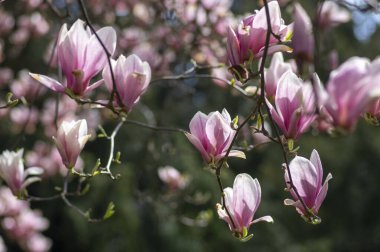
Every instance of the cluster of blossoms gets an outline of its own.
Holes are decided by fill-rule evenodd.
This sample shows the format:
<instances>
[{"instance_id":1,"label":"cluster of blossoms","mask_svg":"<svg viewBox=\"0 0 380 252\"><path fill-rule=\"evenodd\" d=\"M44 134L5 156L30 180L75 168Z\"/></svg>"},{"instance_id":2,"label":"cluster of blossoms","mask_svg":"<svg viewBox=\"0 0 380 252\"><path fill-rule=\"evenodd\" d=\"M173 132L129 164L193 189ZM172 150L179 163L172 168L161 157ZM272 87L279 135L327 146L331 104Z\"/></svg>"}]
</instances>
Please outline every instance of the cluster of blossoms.
<instances>
[{"instance_id":1,"label":"cluster of blossoms","mask_svg":"<svg viewBox=\"0 0 380 252\"><path fill-rule=\"evenodd\" d=\"M28 202L17 200L15 196L19 197L26 197L26 187L32 183L40 180L40 178L35 175L40 175L42 172L42 168L36 167L31 167L25 170L22 159L23 150L15 152L4 151L0 156L0 176L6 183L8 187L2 186L0 189L0 209L1 225L8 237L15 241L26 251L36 252L39 251L48 251L51 245L51 241L45 237L40 233L48 228L49 222L42 215L40 211L30 209Z\"/></svg>"},{"instance_id":2,"label":"cluster of blossoms","mask_svg":"<svg viewBox=\"0 0 380 252\"><path fill-rule=\"evenodd\" d=\"M331 73L325 89L316 73L312 73L310 80L305 81L301 79L307 65L312 65L314 58L314 40L312 22L300 4L294 4L294 24L287 26L282 22L278 1L271 1L267 6L270 18L271 30L267 28L268 23L265 8L243 19L237 29L229 28L227 43L228 58L235 77L241 81L250 78L252 61L261 57L265 54L274 54L269 68L264 70L265 89L262 91L271 117L279 128L292 153L294 141L299 139L313 124L321 131L338 132L352 132L358 119L364 115L376 118L378 111L380 84L379 74L380 70L378 60L371 62L367 59L355 57L349 59ZM329 173L322 187L323 171L318 152L314 150L309 160L296 155L290 164L284 164L285 174L285 183L294 200L286 199L284 203L295 207L307 222L319 223L320 219L317 215L320 207L327 194L328 182L333 176ZM187 136L191 142L200 152L206 163L213 165L226 161L225 157L235 155L231 147L234 128L227 112L223 111L224 118L216 111L207 116L199 111L190 122L190 132ZM246 174L239 174L235 180L233 189L225 188L222 203L217 205L219 216L228 223L232 232L240 239L249 239L248 228L253 222L254 214L260 202L261 193L259 183ZM349 18L348 11L340 9L334 2L328 2L325 6L320 6L319 26L321 30L326 31L340 23L348 22ZM281 51L292 51L296 61L285 62ZM291 41L292 49L281 43ZM218 114L219 120L210 120ZM273 221L270 217L265 217L265 221ZM269 31L269 40L264 39Z\"/></svg>"}]
</instances>

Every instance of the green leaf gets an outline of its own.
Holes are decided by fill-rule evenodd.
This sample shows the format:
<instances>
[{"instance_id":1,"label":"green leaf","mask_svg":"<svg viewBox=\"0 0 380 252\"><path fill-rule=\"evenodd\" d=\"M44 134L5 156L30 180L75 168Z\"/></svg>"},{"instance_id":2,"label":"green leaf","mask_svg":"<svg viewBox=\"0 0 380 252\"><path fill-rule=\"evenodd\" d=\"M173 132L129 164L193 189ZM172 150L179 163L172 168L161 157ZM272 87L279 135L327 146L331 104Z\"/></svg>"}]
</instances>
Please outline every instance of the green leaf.
<instances>
[{"instance_id":1,"label":"green leaf","mask_svg":"<svg viewBox=\"0 0 380 252\"><path fill-rule=\"evenodd\" d=\"M116 154L116 156L114 160L112 161L118 164L122 164L121 163L120 159L121 153L119 150Z\"/></svg>"},{"instance_id":2,"label":"green leaf","mask_svg":"<svg viewBox=\"0 0 380 252\"><path fill-rule=\"evenodd\" d=\"M86 184L84 188L82 189L81 194L82 195L87 194L85 193L89 192L90 188L90 184Z\"/></svg>"},{"instance_id":3,"label":"green leaf","mask_svg":"<svg viewBox=\"0 0 380 252\"><path fill-rule=\"evenodd\" d=\"M91 215L92 209L91 208L87 210L84 214L84 215L87 219L91 219Z\"/></svg>"},{"instance_id":4,"label":"green leaf","mask_svg":"<svg viewBox=\"0 0 380 252\"><path fill-rule=\"evenodd\" d=\"M289 151L293 151L294 147L294 140L292 139L288 139L288 141L287 142Z\"/></svg>"},{"instance_id":5,"label":"green leaf","mask_svg":"<svg viewBox=\"0 0 380 252\"><path fill-rule=\"evenodd\" d=\"M96 175L95 173L97 172L101 164L101 162L99 158L98 158L91 172L91 174Z\"/></svg>"},{"instance_id":6,"label":"green leaf","mask_svg":"<svg viewBox=\"0 0 380 252\"><path fill-rule=\"evenodd\" d=\"M234 116L236 117L232 120L232 127L235 129L239 128L238 127L238 118L239 120L238 116Z\"/></svg>"},{"instance_id":7,"label":"green leaf","mask_svg":"<svg viewBox=\"0 0 380 252\"><path fill-rule=\"evenodd\" d=\"M12 102L12 100L13 94L10 92L9 91L6 95L6 102L8 103Z\"/></svg>"},{"instance_id":8,"label":"green leaf","mask_svg":"<svg viewBox=\"0 0 380 252\"><path fill-rule=\"evenodd\" d=\"M250 240L253 236L253 234L251 234L243 238L238 239L242 242L246 242Z\"/></svg>"},{"instance_id":9,"label":"green leaf","mask_svg":"<svg viewBox=\"0 0 380 252\"><path fill-rule=\"evenodd\" d=\"M257 127L256 125L257 129L260 129L262 126L262 120L261 116L258 116L257 119L257 124L256 122Z\"/></svg>"},{"instance_id":10,"label":"green leaf","mask_svg":"<svg viewBox=\"0 0 380 252\"><path fill-rule=\"evenodd\" d=\"M115 209L115 206L113 202L110 202L108 205L107 209L103 217L103 220L105 220L111 217L115 212L114 207Z\"/></svg>"},{"instance_id":11,"label":"green leaf","mask_svg":"<svg viewBox=\"0 0 380 252\"><path fill-rule=\"evenodd\" d=\"M108 138L109 137L104 129L101 125L98 125L98 128L100 132L98 135L99 138L104 137Z\"/></svg>"},{"instance_id":12,"label":"green leaf","mask_svg":"<svg viewBox=\"0 0 380 252\"><path fill-rule=\"evenodd\" d=\"M248 235L248 231L246 227L244 225L243 229L243 233L242 238L244 238Z\"/></svg>"}]
</instances>

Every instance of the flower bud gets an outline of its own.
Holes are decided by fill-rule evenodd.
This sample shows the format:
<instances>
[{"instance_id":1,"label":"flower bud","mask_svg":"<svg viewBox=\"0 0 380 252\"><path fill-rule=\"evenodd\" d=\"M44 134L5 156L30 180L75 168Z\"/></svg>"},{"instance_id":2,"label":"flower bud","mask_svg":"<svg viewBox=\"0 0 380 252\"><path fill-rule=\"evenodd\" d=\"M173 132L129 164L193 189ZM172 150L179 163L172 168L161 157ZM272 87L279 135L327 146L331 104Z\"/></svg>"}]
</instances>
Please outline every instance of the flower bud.
<instances>
[{"instance_id":1,"label":"flower bud","mask_svg":"<svg viewBox=\"0 0 380 252\"><path fill-rule=\"evenodd\" d=\"M233 188L228 187L224 189L225 204L228 212L223 208L221 204L217 204L217 209L219 217L228 223L230 229L238 239L249 239L252 235L248 236L248 229L252 224L260 221L273 222L273 218L270 216L266 216L253 220L256 211L261 201L261 188L257 179L253 179L249 174L243 173L237 175L234 182Z\"/></svg>"},{"instance_id":2,"label":"flower bud","mask_svg":"<svg viewBox=\"0 0 380 252\"><path fill-rule=\"evenodd\" d=\"M0 156L0 176L7 184L15 196L21 197L26 187L32 183L39 181L41 179L38 177L27 177L30 175L39 175L43 172L42 168L36 167L31 167L25 170L22 158L23 154L23 149L16 152L5 150Z\"/></svg>"},{"instance_id":3,"label":"flower bud","mask_svg":"<svg viewBox=\"0 0 380 252\"><path fill-rule=\"evenodd\" d=\"M58 130L56 137L53 137L53 139L61 156L63 164L69 169L72 169L75 165L80 154L84 146L90 137L87 133L87 124L86 120L82 119L77 121L63 121Z\"/></svg>"},{"instance_id":4,"label":"flower bud","mask_svg":"<svg viewBox=\"0 0 380 252\"><path fill-rule=\"evenodd\" d=\"M322 187L323 169L317 150L313 150L309 160L303 157L297 156L289 163L289 168L292 178L293 184L309 211L306 211L297 196L295 192L291 187L288 173L285 169L285 182L294 200L288 199L284 199L284 204L296 207L297 212L308 222L312 222L313 224L317 224L315 221L320 219L312 215L317 215L321 205L326 196L328 188L328 181L333 177L329 172Z\"/></svg>"}]
</instances>

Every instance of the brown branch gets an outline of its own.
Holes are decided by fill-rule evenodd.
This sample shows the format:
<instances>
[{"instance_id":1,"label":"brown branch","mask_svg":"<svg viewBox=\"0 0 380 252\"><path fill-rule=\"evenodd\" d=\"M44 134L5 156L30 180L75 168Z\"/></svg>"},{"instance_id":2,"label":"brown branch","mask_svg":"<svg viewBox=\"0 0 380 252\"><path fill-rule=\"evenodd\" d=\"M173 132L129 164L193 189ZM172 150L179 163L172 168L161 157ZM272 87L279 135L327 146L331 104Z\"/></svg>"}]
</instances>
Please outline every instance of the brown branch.
<instances>
[{"instance_id":1,"label":"brown branch","mask_svg":"<svg viewBox=\"0 0 380 252\"><path fill-rule=\"evenodd\" d=\"M160 126L156 126L147 124L137 121L126 119L125 122L126 123L139 126L156 131L161 131L174 132L185 133L186 131L182 129L178 128L164 127Z\"/></svg>"},{"instance_id":2,"label":"brown branch","mask_svg":"<svg viewBox=\"0 0 380 252\"><path fill-rule=\"evenodd\" d=\"M290 170L288 157L287 152L281 139L280 134L278 130L270 113L270 110L266 100L264 91L265 89L264 66L268 51L268 44L265 45L262 62L259 72L261 73L261 94L259 104L263 104L268 113L268 117L271 124L274 129L275 134L281 148L283 157L285 164L286 172L288 173L290 189L293 189L298 199L307 213L311 214L311 216L315 216L307 207L304 201L301 197L297 189L294 185L292 177ZM265 8L266 13L268 30L266 38L266 43L269 42L271 26L270 25L270 16L268 6L268 0L263 0Z\"/></svg>"},{"instance_id":3,"label":"brown branch","mask_svg":"<svg viewBox=\"0 0 380 252\"><path fill-rule=\"evenodd\" d=\"M103 49L107 57L107 60L111 75L112 82L112 86L113 86L110 98L111 105L115 95L116 94L117 101L122 108L123 103L120 95L117 89L116 82L112 66L111 59L111 54L108 50L103 42L92 25L89 18L86 8L83 2L83 0L78 0L79 5L84 18L86 23L92 32L96 37L98 41Z\"/></svg>"}]
</instances>

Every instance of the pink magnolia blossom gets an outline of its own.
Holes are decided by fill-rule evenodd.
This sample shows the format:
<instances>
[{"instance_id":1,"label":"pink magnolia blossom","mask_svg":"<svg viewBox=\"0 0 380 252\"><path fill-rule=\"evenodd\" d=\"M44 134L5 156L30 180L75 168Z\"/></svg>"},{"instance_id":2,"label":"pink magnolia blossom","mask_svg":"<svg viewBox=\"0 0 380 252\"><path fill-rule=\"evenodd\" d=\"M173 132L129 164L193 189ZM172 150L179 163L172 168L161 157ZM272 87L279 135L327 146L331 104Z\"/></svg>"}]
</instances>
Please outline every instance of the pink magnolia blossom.
<instances>
[{"instance_id":1,"label":"pink magnolia blossom","mask_svg":"<svg viewBox=\"0 0 380 252\"><path fill-rule=\"evenodd\" d=\"M332 1L324 1L318 11L319 15L318 20L319 24L319 28L323 30L326 30L336 26L342 23L346 23L347 22L351 19L351 15L349 11L345 8L341 8L336 2Z\"/></svg>"},{"instance_id":2,"label":"pink magnolia blossom","mask_svg":"<svg viewBox=\"0 0 380 252\"><path fill-rule=\"evenodd\" d=\"M30 72L26 69L22 69L18 74L18 78L11 83L10 88L15 97L18 98L24 97L27 101L31 102L33 101L43 93L46 89L39 84L36 80L32 79L28 73Z\"/></svg>"},{"instance_id":3,"label":"pink magnolia blossom","mask_svg":"<svg viewBox=\"0 0 380 252\"><path fill-rule=\"evenodd\" d=\"M51 240L42 235L40 232L46 230L49 225L49 221L43 217L40 211L36 210L32 210L27 207L20 209L19 215L5 217L2 221L2 226L6 232L8 236L17 241L20 246L24 251L37 252L41 252L48 251L52 244Z\"/></svg>"},{"instance_id":4,"label":"pink magnolia blossom","mask_svg":"<svg viewBox=\"0 0 380 252\"><path fill-rule=\"evenodd\" d=\"M91 85L89 85L90 80L102 70L107 65L107 56L100 43L94 34L91 34L90 27L85 28L85 23L81 20L78 19L68 31L66 23L62 26L57 44L57 50L58 60L61 67L66 78L66 80L63 84L47 76L30 73L32 77L54 91L62 93L69 89L75 95L82 96L97 87L102 83L101 81ZM108 50L112 56L116 46L116 31L111 27L105 27L96 32Z\"/></svg>"},{"instance_id":5,"label":"pink magnolia blossom","mask_svg":"<svg viewBox=\"0 0 380 252\"><path fill-rule=\"evenodd\" d=\"M18 215L23 208L27 208L29 207L27 202L25 201L19 200L15 197L10 189L11 188L5 187L7 186L4 186L0 187L0 215L1 217L8 216L13 216Z\"/></svg>"},{"instance_id":6,"label":"pink magnolia blossom","mask_svg":"<svg viewBox=\"0 0 380 252\"><path fill-rule=\"evenodd\" d=\"M131 55L127 57L120 55L117 61L112 60L112 66L115 78L116 90L120 96L121 100L119 102L117 94L114 98L117 105L118 106L129 112L133 107L139 100L141 95L145 92L150 82L151 78L151 70L149 65L147 62L143 61L136 55ZM103 71L103 77L107 87L111 92L113 89L113 84L109 68L105 67Z\"/></svg>"},{"instance_id":7,"label":"pink magnolia blossom","mask_svg":"<svg viewBox=\"0 0 380 252\"><path fill-rule=\"evenodd\" d=\"M276 92L278 83L283 74L289 70L293 69L292 68L290 63L284 62L284 60L283 56L281 52L276 52L273 56L270 65L268 69L265 69L265 89L266 97L269 99L273 97L274 99Z\"/></svg>"},{"instance_id":8,"label":"pink magnolia blossom","mask_svg":"<svg viewBox=\"0 0 380 252\"><path fill-rule=\"evenodd\" d=\"M352 57L335 70L331 72L327 85L327 92L322 86L318 89L320 102L325 108L327 113L331 116L332 124L337 128L342 129L345 131L352 131L361 115L366 112L369 106L372 105L375 100L380 97L380 58L371 63L367 58Z\"/></svg>"},{"instance_id":9,"label":"pink magnolia blossom","mask_svg":"<svg viewBox=\"0 0 380 252\"><path fill-rule=\"evenodd\" d=\"M41 233L36 232L32 234L22 243L22 247L25 247L26 250L32 252L49 252L52 245L52 243L51 239L48 238L41 234Z\"/></svg>"},{"instance_id":10,"label":"pink magnolia blossom","mask_svg":"<svg viewBox=\"0 0 380 252\"><path fill-rule=\"evenodd\" d=\"M75 165L80 154L84 146L90 137L87 133L87 124L86 120L82 119L77 121L63 121L59 128L57 133L57 137L53 137L54 141L61 156L63 164L69 169L72 169Z\"/></svg>"},{"instance_id":11,"label":"pink magnolia blossom","mask_svg":"<svg viewBox=\"0 0 380 252\"><path fill-rule=\"evenodd\" d=\"M289 70L280 78L277 89L275 99L275 106L272 105L267 101L273 119L279 127L282 132L287 139L298 139L300 135L306 131L315 118L314 112L315 108L315 99L312 87L310 83L303 83L293 72Z\"/></svg>"},{"instance_id":12,"label":"pink magnolia blossom","mask_svg":"<svg viewBox=\"0 0 380 252\"><path fill-rule=\"evenodd\" d=\"M224 189L225 201L226 206L231 217L231 219L221 204L217 204L217 210L219 217L228 223L230 229L238 239L248 239L252 237L252 235L247 237L249 228L252 224L260 221L273 222L272 216L266 216L253 220L253 219L261 200L261 188L257 179L253 179L249 174L243 173L237 175L234 181L233 188L228 187Z\"/></svg>"},{"instance_id":13,"label":"pink magnolia blossom","mask_svg":"<svg viewBox=\"0 0 380 252\"><path fill-rule=\"evenodd\" d=\"M20 210L19 214L15 216L5 218L2 223L3 226L11 236L20 239L26 238L32 233L38 231L42 231L48 228L50 222L45 218L43 217L41 212L37 210L32 210L28 207Z\"/></svg>"},{"instance_id":14,"label":"pink magnolia blossom","mask_svg":"<svg viewBox=\"0 0 380 252\"><path fill-rule=\"evenodd\" d=\"M27 152L25 157L25 161L27 165L32 166L36 166L41 167L44 171L44 178L54 176L58 174L64 176L67 174L67 167L63 164L61 156L58 150L55 146L52 146L45 142L39 141L34 145L33 150ZM74 168L77 171L81 171L83 166L83 160L79 157Z\"/></svg>"},{"instance_id":15,"label":"pink magnolia blossom","mask_svg":"<svg viewBox=\"0 0 380 252\"><path fill-rule=\"evenodd\" d=\"M187 180L178 170L173 167L169 166L165 166L158 169L158 173L159 177L164 183L168 185L168 187L172 190L182 189L186 187L188 181Z\"/></svg>"},{"instance_id":16,"label":"pink magnolia blossom","mask_svg":"<svg viewBox=\"0 0 380 252\"><path fill-rule=\"evenodd\" d=\"M302 62L306 61L307 62L312 62L314 57L314 44L313 27L310 18L307 13L299 3L294 3L294 10L293 14L294 18L294 33L292 38L293 52L297 59Z\"/></svg>"},{"instance_id":17,"label":"pink magnolia blossom","mask_svg":"<svg viewBox=\"0 0 380 252\"><path fill-rule=\"evenodd\" d=\"M327 176L323 185L322 186L323 172L322 165L317 151L313 150L309 160L303 157L297 156L290 162L289 167L293 183L298 192L308 209L313 215L317 215L321 205L325 198L328 190L328 182L333 176L329 173ZM298 199L296 193L290 187L288 174L286 170L284 175L287 186L294 200L290 199L285 199L284 204L296 207L297 212L307 221L318 223L321 221L315 216L310 216L310 213L306 211L301 203Z\"/></svg>"},{"instance_id":18,"label":"pink magnolia blossom","mask_svg":"<svg viewBox=\"0 0 380 252\"><path fill-rule=\"evenodd\" d=\"M33 106L29 107L23 106L19 106L10 110L10 119L12 122L13 126L11 129L13 132L18 133L24 131L29 134L33 134L35 131L37 127L39 115L39 110L35 107Z\"/></svg>"},{"instance_id":19,"label":"pink magnolia blossom","mask_svg":"<svg viewBox=\"0 0 380 252\"><path fill-rule=\"evenodd\" d=\"M227 110L223 109L222 113L216 111L207 115L201 112L197 112L192 119L189 126L191 132L185 134L189 140L200 152L204 160L209 164L216 165L225 156L235 134L235 131L232 127L232 123L231 118ZM244 152L233 150L231 151L228 156L235 156L245 158Z\"/></svg>"},{"instance_id":20,"label":"pink magnolia blossom","mask_svg":"<svg viewBox=\"0 0 380 252\"><path fill-rule=\"evenodd\" d=\"M16 196L21 197L26 187L32 183L36 182L40 180L40 178L33 175L38 175L42 174L43 170L38 167L31 167L27 169L24 169L24 165L22 159L23 153L23 149L16 152L5 150L0 156L0 177L5 181L12 192ZM33 177L28 177L30 175Z\"/></svg>"},{"instance_id":21,"label":"pink magnolia blossom","mask_svg":"<svg viewBox=\"0 0 380 252\"><path fill-rule=\"evenodd\" d=\"M232 66L242 64L252 58L258 58L262 57L263 52L265 45L265 41L267 30L267 23L265 9L264 7L257 12L243 19L235 30L231 27L228 28L227 45L227 52L228 58ZM281 18L281 13L277 1L268 2L268 9L269 7L271 25L273 33L280 36L281 40L284 41L289 39L289 35L291 31L291 27L284 25L284 22ZM271 35L269 46L269 53L273 53L277 51L290 51L290 48L285 45L278 45L278 39Z\"/></svg>"}]
</instances>

